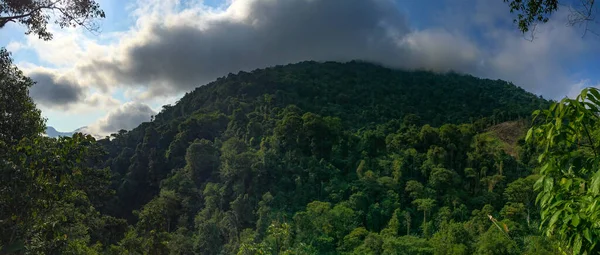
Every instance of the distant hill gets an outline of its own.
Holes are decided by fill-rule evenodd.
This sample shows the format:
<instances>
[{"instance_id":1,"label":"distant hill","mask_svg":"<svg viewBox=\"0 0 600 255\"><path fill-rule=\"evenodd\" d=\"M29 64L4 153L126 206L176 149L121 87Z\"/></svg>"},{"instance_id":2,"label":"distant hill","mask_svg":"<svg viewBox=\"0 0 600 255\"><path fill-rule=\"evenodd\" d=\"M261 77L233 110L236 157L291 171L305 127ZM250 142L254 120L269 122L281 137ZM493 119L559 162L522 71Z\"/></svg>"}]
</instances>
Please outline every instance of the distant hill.
<instances>
[{"instance_id":1,"label":"distant hill","mask_svg":"<svg viewBox=\"0 0 600 255\"><path fill-rule=\"evenodd\" d=\"M509 201L504 192L513 182L524 182L533 172L534 148L522 148L519 143L526 121L534 110L548 107L549 102L506 81L482 79L462 74L396 70L354 60L348 63L326 62L307 62L231 74L188 93L175 104L165 106L152 122L147 122L130 131L123 131L98 141L108 152L99 168L110 168L116 196L106 203L103 211L117 217L126 218L133 227L120 244L134 244L138 238L151 241L154 246L120 245L120 253L145 253L157 249L179 254L194 250L210 254L254 254L259 253L330 254L433 254L434 250L456 250L463 254L471 254L487 247L515 246L516 244L495 244L506 239L491 224L488 215L500 218L512 229L524 230L511 232L511 239L520 240L537 235L536 230L528 231L529 223L539 219L531 200ZM516 254L545 245L542 241L530 244L520 243ZM530 188L534 185L517 185L512 186Z\"/></svg>"},{"instance_id":2,"label":"distant hill","mask_svg":"<svg viewBox=\"0 0 600 255\"><path fill-rule=\"evenodd\" d=\"M45 133L46 136L54 138L65 136L69 137L71 136L75 133L80 133L89 134L98 139L102 137L87 132L87 126L81 127L71 132L61 132L57 131L54 127L50 126L47 126Z\"/></svg>"},{"instance_id":3,"label":"distant hill","mask_svg":"<svg viewBox=\"0 0 600 255\"><path fill-rule=\"evenodd\" d=\"M68 137L72 136L75 132L61 132L57 131L54 127L48 126L46 128L45 134L49 137L55 138L63 136L68 136Z\"/></svg>"}]
</instances>

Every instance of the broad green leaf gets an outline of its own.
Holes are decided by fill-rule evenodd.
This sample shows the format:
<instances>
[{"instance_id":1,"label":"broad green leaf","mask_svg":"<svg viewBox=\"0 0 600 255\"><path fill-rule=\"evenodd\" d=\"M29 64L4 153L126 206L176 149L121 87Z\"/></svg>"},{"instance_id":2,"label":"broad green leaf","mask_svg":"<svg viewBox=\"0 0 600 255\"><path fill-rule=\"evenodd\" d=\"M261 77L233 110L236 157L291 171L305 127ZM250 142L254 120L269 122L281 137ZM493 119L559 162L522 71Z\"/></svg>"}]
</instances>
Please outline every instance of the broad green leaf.
<instances>
[{"instance_id":1,"label":"broad green leaf","mask_svg":"<svg viewBox=\"0 0 600 255\"><path fill-rule=\"evenodd\" d=\"M530 128L527 133L525 140L527 141L531 141L531 137L533 132L533 129Z\"/></svg>"},{"instance_id":2,"label":"broad green leaf","mask_svg":"<svg viewBox=\"0 0 600 255\"><path fill-rule=\"evenodd\" d=\"M588 228L587 228L582 231L587 241L591 243L592 242L592 238L590 233L590 229Z\"/></svg>"},{"instance_id":3,"label":"broad green leaf","mask_svg":"<svg viewBox=\"0 0 600 255\"><path fill-rule=\"evenodd\" d=\"M549 224L549 226L553 226L556 222L562 213L562 210L559 210L555 212L551 218Z\"/></svg>"},{"instance_id":4,"label":"broad green leaf","mask_svg":"<svg viewBox=\"0 0 600 255\"><path fill-rule=\"evenodd\" d=\"M576 227L579 225L580 221L580 219L578 215L576 214L574 214L572 218L572 224L575 228Z\"/></svg>"}]
</instances>

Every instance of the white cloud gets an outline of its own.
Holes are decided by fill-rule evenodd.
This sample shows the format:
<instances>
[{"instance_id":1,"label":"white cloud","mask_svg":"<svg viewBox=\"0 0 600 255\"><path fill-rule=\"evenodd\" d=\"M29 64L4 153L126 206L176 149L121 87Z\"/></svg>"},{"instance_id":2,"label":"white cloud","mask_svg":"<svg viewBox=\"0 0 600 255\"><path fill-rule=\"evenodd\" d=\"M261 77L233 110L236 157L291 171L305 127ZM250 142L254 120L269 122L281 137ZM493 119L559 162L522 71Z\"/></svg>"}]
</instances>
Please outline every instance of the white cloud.
<instances>
[{"instance_id":1,"label":"white cloud","mask_svg":"<svg viewBox=\"0 0 600 255\"><path fill-rule=\"evenodd\" d=\"M19 51L23 46L20 42L12 41L7 45L6 44L6 49L10 52L14 52L12 53Z\"/></svg>"},{"instance_id":2,"label":"white cloud","mask_svg":"<svg viewBox=\"0 0 600 255\"><path fill-rule=\"evenodd\" d=\"M97 93L93 93L84 100L84 103L89 106L94 108L109 109L113 109L119 106L121 103L120 101L108 95L95 92Z\"/></svg>"}]
</instances>

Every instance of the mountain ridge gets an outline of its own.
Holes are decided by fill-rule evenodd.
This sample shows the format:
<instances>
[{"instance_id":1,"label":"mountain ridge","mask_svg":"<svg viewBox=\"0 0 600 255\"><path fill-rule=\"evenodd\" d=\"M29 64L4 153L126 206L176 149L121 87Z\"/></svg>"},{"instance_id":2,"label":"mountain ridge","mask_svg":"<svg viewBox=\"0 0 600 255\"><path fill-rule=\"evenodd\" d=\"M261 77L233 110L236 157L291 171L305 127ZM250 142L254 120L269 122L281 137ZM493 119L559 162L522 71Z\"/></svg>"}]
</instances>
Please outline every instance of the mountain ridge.
<instances>
[{"instance_id":1,"label":"mountain ridge","mask_svg":"<svg viewBox=\"0 0 600 255\"><path fill-rule=\"evenodd\" d=\"M474 90L459 92L469 99L498 105L481 109L479 116L472 116L475 118L493 115L491 108L510 107L515 107L519 101L535 100L538 108L547 101L509 82L498 80L482 79L470 75L451 72L445 73L439 73L418 70L410 71L388 68L380 65L362 61L338 62L325 62L306 61L295 64L281 65L246 72L242 71L219 78L215 81L198 87L191 92L187 93L173 106L165 106L155 118L160 121L164 115L170 115L169 118L183 116L192 114L194 110L202 108L204 104L227 98L227 93L236 94L248 99L256 98L260 93L255 91L268 91L272 98L281 100L274 102L280 106L284 106L304 96L313 94L323 88L319 86L326 81L311 81L311 77L324 77L333 82L326 88L330 94L298 106L308 111L314 112L325 116L338 109L316 109L321 106L342 107L350 107L341 110L353 111L359 106L367 106L370 111L377 112L377 104L387 104L391 102L379 102L363 100L357 105L353 102L357 99L348 96L348 92L344 93L347 88L342 81L344 77L349 77L353 88L371 98L388 95L400 95L400 97L391 98L387 100L410 98L410 93L423 93L423 90L431 90L435 97L444 99L435 103L440 111L471 110L477 111L480 109L468 109L469 102L454 109L444 109L443 103L450 97L443 97L448 91L459 87L452 83L459 79L469 80L471 84L464 84L464 90L470 89ZM369 95L369 89L360 85L371 83L368 79L377 78L377 75L393 77L377 85L376 92ZM415 109L426 100L413 100L407 103L405 112L421 115L435 115L434 111L422 113ZM523 98L502 98L498 100L491 100L489 93L504 90L514 90L514 95ZM514 109L509 113L525 117L530 115L529 109ZM415 80L423 82L422 86L410 86L405 90L398 89ZM346 69L350 70L342 71L334 77L327 77L329 72ZM277 73L288 72L293 74L287 77L277 77ZM439 125L443 121L437 120L433 116L430 124ZM393 112L387 119L404 115ZM443 78L435 83L426 83L437 78ZM458 118L463 122L468 122L469 118ZM276 94L280 91L280 99ZM245 81L251 77L252 81Z\"/></svg>"}]
</instances>

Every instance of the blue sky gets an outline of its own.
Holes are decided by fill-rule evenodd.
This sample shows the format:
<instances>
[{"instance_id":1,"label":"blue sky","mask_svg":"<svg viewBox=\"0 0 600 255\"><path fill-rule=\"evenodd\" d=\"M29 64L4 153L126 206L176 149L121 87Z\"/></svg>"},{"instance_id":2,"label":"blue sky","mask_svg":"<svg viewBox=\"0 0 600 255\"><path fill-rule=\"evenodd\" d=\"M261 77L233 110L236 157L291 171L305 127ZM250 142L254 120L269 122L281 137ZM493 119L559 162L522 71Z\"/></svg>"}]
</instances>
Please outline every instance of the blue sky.
<instances>
[{"instance_id":1,"label":"blue sky","mask_svg":"<svg viewBox=\"0 0 600 255\"><path fill-rule=\"evenodd\" d=\"M364 59L396 68L412 69L417 68L443 72L452 70L487 78L508 80L534 93L555 99L573 95L586 86L597 86L600 79L597 72L600 37L588 33L584 38L582 29L566 25L568 8L562 7L549 23L538 26L535 40L530 42L515 27L507 6L502 0L302 0L206 0L143 0L133 1L99 0L107 18L100 21L101 33L91 33L79 28L60 29L50 26L55 38L51 41L42 41L33 36L26 36L22 27L12 24L0 30L0 43L11 51L15 63L28 75L38 82L30 93L47 119L47 124L61 131L70 131L83 126L91 133L104 135L122 129L131 129L160 110L162 105L174 103L186 92L228 73L305 60L324 60L345 61L353 59Z\"/></svg>"}]
</instances>

